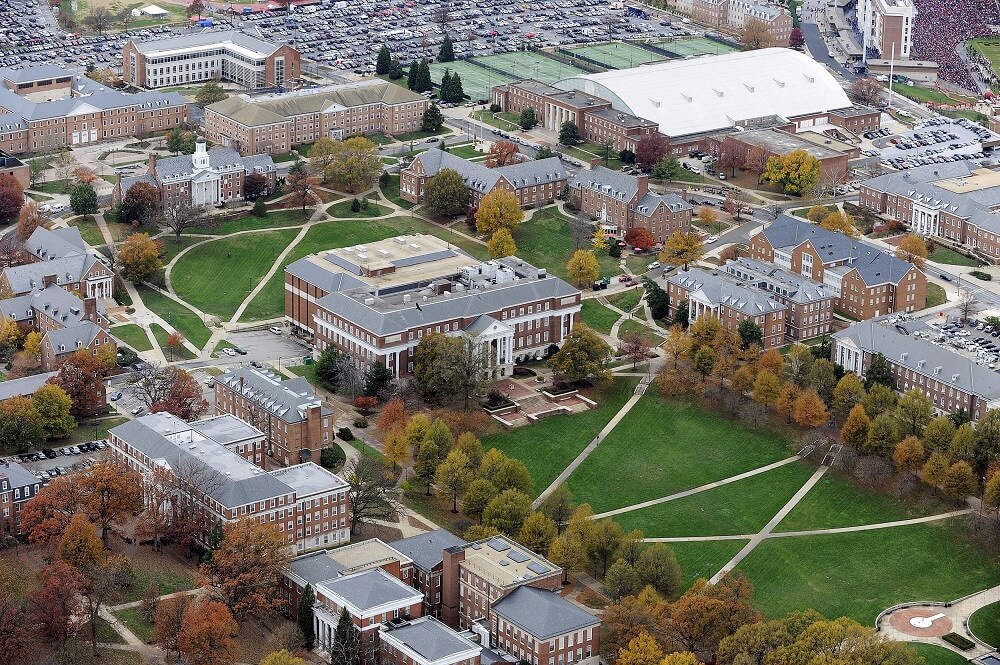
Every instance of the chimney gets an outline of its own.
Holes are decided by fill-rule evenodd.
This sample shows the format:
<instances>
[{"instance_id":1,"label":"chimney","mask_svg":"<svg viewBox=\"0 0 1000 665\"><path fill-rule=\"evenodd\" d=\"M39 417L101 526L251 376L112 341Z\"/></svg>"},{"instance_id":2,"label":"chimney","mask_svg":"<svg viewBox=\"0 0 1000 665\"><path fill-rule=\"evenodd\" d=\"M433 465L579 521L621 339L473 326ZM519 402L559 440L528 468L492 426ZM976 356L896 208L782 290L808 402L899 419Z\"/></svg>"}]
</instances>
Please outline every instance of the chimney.
<instances>
[{"instance_id":1,"label":"chimney","mask_svg":"<svg viewBox=\"0 0 1000 665\"><path fill-rule=\"evenodd\" d=\"M148 160L147 170L147 174L156 177L156 154L150 154ZM120 174L119 177L120 180Z\"/></svg>"},{"instance_id":2,"label":"chimney","mask_svg":"<svg viewBox=\"0 0 1000 665\"><path fill-rule=\"evenodd\" d=\"M442 554L441 595L442 601L442 621L448 625L458 625L460 581L461 574L459 564L466 559L466 547L460 546L445 549Z\"/></svg>"},{"instance_id":3,"label":"chimney","mask_svg":"<svg viewBox=\"0 0 1000 665\"><path fill-rule=\"evenodd\" d=\"M56 284L57 282L57 278L55 274L45 275L43 278L43 289Z\"/></svg>"},{"instance_id":4,"label":"chimney","mask_svg":"<svg viewBox=\"0 0 1000 665\"><path fill-rule=\"evenodd\" d=\"M97 317L97 301L95 297L88 297L83 300L83 308L84 314L83 318L96 323Z\"/></svg>"},{"instance_id":5,"label":"chimney","mask_svg":"<svg viewBox=\"0 0 1000 665\"><path fill-rule=\"evenodd\" d=\"M306 436L300 438L300 451L307 449L311 451L315 461L318 461L319 452L323 446L322 431L322 408L320 402L308 407L306 415L307 421L306 425L307 429ZM331 440L333 440L333 435L331 431Z\"/></svg>"},{"instance_id":6,"label":"chimney","mask_svg":"<svg viewBox=\"0 0 1000 665\"><path fill-rule=\"evenodd\" d=\"M648 185L648 175L642 174L636 178L637 184L637 188L636 201L640 200L649 190Z\"/></svg>"}]
</instances>

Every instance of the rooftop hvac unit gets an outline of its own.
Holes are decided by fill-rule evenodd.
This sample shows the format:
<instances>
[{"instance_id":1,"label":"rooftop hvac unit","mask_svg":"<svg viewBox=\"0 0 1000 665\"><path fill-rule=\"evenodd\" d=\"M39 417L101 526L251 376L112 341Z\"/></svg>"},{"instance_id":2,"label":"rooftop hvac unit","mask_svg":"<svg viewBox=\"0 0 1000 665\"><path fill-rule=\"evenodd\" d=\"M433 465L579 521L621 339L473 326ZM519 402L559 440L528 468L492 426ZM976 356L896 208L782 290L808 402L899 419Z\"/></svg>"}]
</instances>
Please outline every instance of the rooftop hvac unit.
<instances>
[{"instance_id":1,"label":"rooftop hvac unit","mask_svg":"<svg viewBox=\"0 0 1000 665\"><path fill-rule=\"evenodd\" d=\"M496 284L505 284L513 282L515 279L514 271L510 268L506 267L502 267L497 271L496 280Z\"/></svg>"},{"instance_id":2,"label":"rooftop hvac unit","mask_svg":"<svg viewBox=\"0 0 1000 665\"><path fill-rule=\"evenodd\" d=\"M484 263L480 266L480 270L481 274L491 280L495 279L499 266L496 261L489 261Z\"/></svg>"},{"instance_id":3,"label":"rooftop hvac unit","mask_svg":"<svg viewBox=\"0 0 1000 665\"><path fill-rule=\"evenodd\" d=\"M386 250L378 250L378 253L380 256L388 258L390 256L390 252Z\"/></svg>"},{"instance_id":4,"label":"rooftop hvac unit","mask_svg":"<svg viewBox=\"0 0 1000 665\"><path fill-rule=\"evenodd\" d=\"M375 304L375 298L366 298L364 302L365 304L370 306Z\"/></svg>"},{"instance_id":5,"label":"rooftop hvac unit","mask_svg":"<svg viewBox=\"0 0 1000 665\"><path fill-rule=\"evenodd\" d=\"M403 297L403 303L410 303L412 300L412 295L410 294L404 294Z\"/></svg>"}]
</instances>

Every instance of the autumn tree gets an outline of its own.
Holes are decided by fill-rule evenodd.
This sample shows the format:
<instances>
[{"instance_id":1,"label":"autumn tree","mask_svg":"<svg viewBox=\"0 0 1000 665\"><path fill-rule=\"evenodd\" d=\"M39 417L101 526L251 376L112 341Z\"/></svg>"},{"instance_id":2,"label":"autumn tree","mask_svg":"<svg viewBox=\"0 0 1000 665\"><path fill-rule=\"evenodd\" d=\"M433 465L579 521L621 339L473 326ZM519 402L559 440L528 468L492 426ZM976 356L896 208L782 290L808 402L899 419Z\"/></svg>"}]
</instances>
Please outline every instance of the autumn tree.
<instances>
[{"instance_id":1,"label":"autumn tree","mask_svg":"<svg viewBox=\"0 0 1000 665\"><path fill-rule=\"evenodd\" d=\"M517 198L512 192L502 189L498 189L484 196L480 202L476 214L476 229L481 233L492 234L499 229L504 228L512 232L516 229L523 219L523 211Z\"/></svg>"},{"instance_id":2,"label":"autumn tree","mask_svg":"<svg viewBox=\"0 0 1000 665\"><path fill-rule=\"evenodd\" d=\"M38 448L46 440L46 435L43 422L31 399L20 396L17 396L0 401L0 444L5 450L9 445L16 452L21 453Z\"/></svg>"},{"instance_id":3,"label":"autumn tree","mask_svg":"<svg viewBox=\"0 0 1000 665\"><path fill-rule=\"evenodd\" d=\"M240 650L236 637L238 625L226 605L211 599L192 604L186 609L177 641L180 653L190 665L226 665L237 661Z\"/></svg>"},{"instance_id":4,"label":"autumn tree","mask_svg":"<svg viewBox=\"0 0 1000 665\"><path fill-rule=\"evenodd\" d=\"M514 143L504 140L494 141L487 153L484 163L487 168L497 168L521 162L520 154L518 148Z\"/></svg>"},{"instance_id":5,"label":"autumn tree","mask_svg":"<svg viewBox=\"0 0 1000 665\"><path fill-rule=\"evenodd\" d=\"M689 263L697 261L705 254L705 247L699 234L693 231L685 232L677 231L669 236L660 255L660 260L666 264L675 265L683 263L685 272L688 268Z\"/></svg>"},{"instance_id":6,"label":"autumn tree","mask_svg":"<svg viewBox=\"0 0 1000 665\"><path fill-rule=\"evenodd\" d=\"M424 188L424 203L429 212L435 217L453 217L463 213L468 209L471 199L471 195L461 175L453 169L445 168L439 170L435 175L427 179Z\"/></svg>"},{"instance_id":7,"label":"autumn tree","mask_svg":"<svg viewBox=\"0 0 1000 665\"><path fill-rule=\"evenodd\" d=\"M820 397L815 390L810 389L799 394L795 400L793 408L793 417L796 423L804 427L813 428L819 427L828 421L829 415L825 405Z\"/></svg>"},{"instance_id":8,"label":"autumn tree","mask_svg":"<svg viewBox=\"0 0 1000 665\"><path fill-rule=\"evenodd\" d=\"M668 546L662 543L655 543L643 549L635 564L635 570L642 585L652 587L660 594L666 597L673 597L681 590L683 582L683 575L674 553Z\"/></svg>"},{"instance_id":9,"label":"autumn tree","mask_svg":"<svg viewBox=\"0 0 1000 665\"><path fill-rule=\"evenodd\" d=\"M285 535L273 524L262 524L253 519L246 518L224 525L222 541L210 560L202 566L201 573L210 587L236 617L242 618L259 616L280 606L283 602L277 591L277 581L289 557Z\"/></svg>"},{"instance_id":10,"label":"autumn tree","mask_svg":"<svg viewBox=\"0 0 1000 665\"><path fill-rule=\"evenodd\" d=\"M584 325L577 324L566 339L561 349L549 359L548 363L557 374L572 382L576 382L589 377L599 381L608 377L609 373L606 366L613 354L611 347L593 331Z\"/></svg>"},{"instance_id":11,"label":"autumn tree","mask_svg":"<svg viewBox=\"0 0 1000 665\"><path fill-rule=\"evenodd\" d=\"M845 418L854 406L860 403L866 394L865 389L861 381L856 374L852 372L847 372L838 382L834 389L833 394L832 410L837 417L841 419Z\"/></svg>"},{"instance_id":12,"label":"autumn tree","mask_svg":"<svg viewBox=\"0 0 1000 665\"><path fill-rule=\"evenodd\" d=\"M159 193L154 186L146 182L137 182L129 186L117 211L117 222L137 227L143 227L150 226L156 218L160 205Z\"/></svg>"},{"instance_id":13,"label":"autumn tree","mask_svg":"<svg viewBox=\"0 0 1000 665\"><path fill-rule=\"evenodd\" d=\"M137 233L129 236L121 245L118 252L118 262L120 266L122 277L133 282L144 282L153 277L162 267L156 242L152 240L147 233Z\"/></svg>"},{"instance_id":14,"label":"autumn tree","mask_svg":"<svg viewBox=\"0 0 1000 665\"><path fill-rule=\"evenodd\" d=\"M860 104L868 106L877 106L880 104L883 91L882 86L873 78L868 77L859 78L852 83L848 90L850 97Z\"/></svg>"},{"instance_id":15,"label":"autumn tree","mask_svg":"<svg viewBox=\"0 0 1000 665\"><path fill-rule=\"evenodd\" d=\"M978 489L978 480L969 463L963 460L959 460L948 467L941 485L944 495L960 504L964 503L967 497L976 493Z\"/></svg>"},{"instance_id":16,"label":"autumn tree","mask_svg":"<svg viewBox=\"0 0 1000 665\"><path fill-rule=\"evenodd\" d=\"M21 209L24 204L24 191L18 180L11 175L6 173L0 175L0 225L5 225L10 223L19 218L19 214Z\"/></svg>"},{"instance_id":17,"label":"autumn tree","mask_svg":"<svg viewBox=\"0 0 1000 665\"><path fill-rule=\"evenodd\" d=\"M582 287L590 284L598 279L600 275L600 266L593 250L585 250L581 249L575 251L569 260L566 267L568 277L573 284L578 287Z\"/></svg>"},{"instance_id":18,"label":"autumn tree","mask_svg":"<svg viewBox=\"0 0 1000 665\"><path fill-rule=\"evenodd\" d=\"M619 548L624 538L624 534L619 523L609 519L605 519L596 522L592 527L584 542L588 559L594 568L595 574L604 575L608 568L609 563Z\"/></svg>"},{"instance_id":19,"label":"autumn tree","mask_svg":"<svg viewBox=\"0 0 1000 665\"><path fill-rule=\"evenodd\" d=\"M659 611L663 604L663 599L652 588L642 590L638 595L627 596L618 601L607 606L602 618L603 622L601 645L606 654L616 654L626 647L633 638L643 632L660 634Z\"/></svg>"},{"instance_id":20,"label":"autumn tree","mask_svg":"<svg viewBox=\"0 0 1000 665\"><path fill-rule=\"evenodd\" d=\"M541 511L534 511L524 521L515 539L522 545L532 551L541 553L548 552L552 543L557 536L557 530L555 522Z\"/></svg>"},{"instance_id":21,"label":"autumn tree","mask_svg":"<svg viewBox=\"0 0 1000 665\"><path fill-rule=\"evenodd\" d=\"M926 260L928 256L927 244L924 238L916 234L908 234L899 241L895 254L897 258L911 263L919 269L923 269Z\"/></svg>"},{"instance_id":22,"label":"autumn tree","mask_svg":"<svg viewBox=\"0 0 1000 665\"><path fill-rule=\"evenodd\" d=\"M83 513L79 512L72 517L65 531L59 540L56 550L59 559L71 565L82 572L95 566L104 559L106 553L101 541L96 534L94 526Z\"/></svg>"},{"instance_id":23,"label":"autumn tree","mask_svg":"<svg viewBox=\"0 0 1000 665\"><path fill-rule=\"evenodd\" d=\"M39 210L38 203L33 200L29 200L20 210L18 218L18 224L16 234L17 239L23 242L29 238L39 226L42 226L46 218Z\"/></svg>"},{"instance_id":24,"label":"autumn tree","mask_svg":"<svg viewBox=\"0 0 1000 665\"><path fill-rule=\"evenodd\" d=\"M331 181L337 189L353 193L369 189L384 171L384 166L378 154L378 146L371 140L362 136L356 136L347 139L337 145L337 149L333 153L331 161L324 171L325 177Z\"/></svg>"},{"instance_id":25,"label":"autumn tree","mask_svg":"<svg viewBox=\"0 0 1000 665\"><path fill-rule=\"evenodd\" d=\"M83 571L85 580L82 591L83 605L90 628L90 640L94 656L99 656L98 641L98 626L101 607L119 602L125 593L134 583L134 575L129 559L121 554L108 554L97 564L89 566Z\"/></svg>"},{"instance_id":26,"label":"autumn tree","mask_svg":"<svg viewBox=\"0 0 1000 665\"><path fill-rule=\"evenodd\" d=\"M639 363L647 359L651 348L647 339L641 333L628 333L621 338L619 345L619 354L623 355L633 362L633 369L634 371Z\"/></svg>"},{"instance_id":27,"label":"autumn tree","mask_svg":"<svg viewBox=\"0 0 1000 665\"><path fill-rule=\"evenodd\" d=\"M658 132L653 132L643 136L636 142L635 153L635 163L642 171L649 171L666 155L669 149L669 142L666 137Z\"/></svg>"},{"instance_id":28,"label":"autumn tree","mask_svg":"<svg viewBox=\"0 0 1000 665\"><path fill-rule=\"evenodd\" d=\"M720 641L745 625L759 622L761 618L760 612L751 604L752 586L749 580L740 574L730 574L723 577L717 584L711 585L703 579L698 580L678 600L667 607L664 626L664 642L670 651L690 651L703 660L711 661Z\"/></svg>"},{"instance_id":29,"label":"autumn tree","mask_svg":"<svg viewBox=\"0 0 1000 665\"><path fill-rule=\"evenodd\" d=\"M941 451L947 450L950 446L957 429L953 421L947 415L943 415L931 420L924 429L923 438L924 449L928 452L936 450ZM975 435L971 426L967 427L974 441Z\"/></svg>"},{"instance_id":30,"label":"autumn tree","mask_svg":"<svg viewBox=\"0 0 1000 665\"><path fill-rule=\"evenodd\" d=\"M487 244L487 252L491 258L498 259L514 255L517 251L516 245L510 230L504 228L500 228L493 232Z\"/></svg>"},{"instance_id":31,"label":"autumn tree","mask_svg":"<svg viewBox=\"0 0 1000 665\"><path fill-rule=\"evenodd\" d=\"M776 155L769 158L762 177L766 180L781 186L786 194L800 195L808 191L818 181L820 173L820 164L818 159L802 149L798 149L783 155Z\"/></svg>"},{"instance_id":32,"label":"autumn tree","mask_svg":"<svg viewBox=\"0 0 1000 665\"><path fill-rule=\"evenodd\" d=\"M830 231L837 232L852 238L856 238L861 235L855 226L853 217L849 214L845 212L837 210L826 214L819 223L820 227Z\"/></svg>"},{"instance_id":33,"label":"autumn tree","mask_svg":"<svg viewBox=\"0 0 1000 665\"><path fill-rule=\"evenodd\" d=\"M59 558L40 570L38 577L39 582L31 594L29 614L33 624L41 628L47 638L59 644L76 634L83 619L80 597L85 581L83 575L72 565Z\"/></svg>"},{"instance_id":34,"label":"autumn tree","mask_svg":"<svg viewBox=\"0 0 1000 665\"><path fill-rule=\"evenodd\" d=\"M94 465L82 473L78 479L84 498L83 506L101 532L101 540L106 542L112 526L123 522L138 511L142 495L143 480L139 472L116 461L105 461Z\"/></svg>"},{"instance_id":35,"label":"autumn tree","mask_svg":"<svg viewBox=\"0 0 1000 665\"><path fill-rule=\"evenodd\" d=\"M743 46L743 50L748 51L769 48L774 46L774 40L768 27L763 21L753 18L749 18L745 21L743 31L741 37L741 42Z\"/></svg>"},{"instance_id":36,"label":"autumn tree","mask_svg":"<svg viewBox=\"0 0 1000 665\"><path fill-rule=\"evenodd\" d=\"M29 629L24 619L29 608L13 570L8 566L0 569L0 662L7 663L21 662L27 658L32 647Z\"/></svg>"},{"instance_id":37,"label":"autumn tree","mask_svg":"<svg viewBox=\"0 0 1000 665\"><path fill-rule=\"evenodd\" d=\"M77 420L94 414L104 404L102 379L105 371L104 364L95 356L83 348L71 354L60 366L55 376L51 377L49 381L63 390L71 399L71 415Z\"/></svg>"},{"instance_id":38,"label":"autumn tree","mask_svg":"<svg viewBox=\"0 0 1000 665\"><path fill-rule=\"evenodd\" d=\"M884 413L891 413L894 411L897 399L895 394L892 389L881 384L873 384L868 390L861 403L864 407L867 413L872 417L876 417Z\"/></svg>"},{"instance_id":39,"label":"autumn tree","mask_svg":"<svg viewBox=\"0 0 1000 665\"><path fill-rule=\"evenodd\" d=\"M638 251L646 251L652 248L656 245L656 241L652 234L647 228L640 226L636 226L627 230L624 238L624 242Z\"/></svg>"},{"instance_id":40,"label":"autumn tree","mask_svg":"<svg viewBox=\"0 0 1000 665\"><path fill-rule=\"evenodd\" d=\"M899 431L896 420L890 414L884 413L874 418L869 427L866 441L862 451L867 453L887 456L891 455L900 439Z\"/></svg>"},{"instance_id":41,"label":"autumn tree","mask_svg":"<svg viewBox=\"0 0 1000 665\"><path fill-rule=\"evenodd\" d=\"M160 600L157 606L154 627L155 640L162 648L179 656L180 652L179 638L183 624L184 615L195 599L191 596L184 593Z\"/></svg>"},{"instance_id":42,"label":"autumn tree","mask_svg":"<svg viewBox=\"0 0 1000 665\"><path fill-rule=\"evenodd\" d=\"M486 507L483 512L482 522L484 526L493 528L511 537L516 537L522 527L524 522L531 513L531 500L528 495L514 489L508 489L497 495Z\"/></svg>"},{"instance_id":43,"label":"autumn tree","mask_svg":"<svg viewBox=\"0 0 1000 665\"><path fill-rule=\"evenodd\" d=\"M260 661L259 665L307 665L305 660L295 655L286 649L268 654Z\"/></svg>"},{"instance_id":44,"label":"autumn tree","mask_svg":"<svg viewBox=\"0 0 1000 665\"><path fill-rule=\"evenodd\" d=\"M568 573L581 571L586 561L586 554L583 542L577 534L569 533L560 534L552 541L548 550L548 559L563 569L563 584L568 584Z\"/></svg>"},{"instance_id":45,"label":"autumn tree","mask_svg":"<svg viewBox=\"0 0 1000 665\"><path fill-rule=\"evenodd\" d=\"M841 435L844 442L859 449L862 448L867 440L869 430L871 425L871 421L864 408L861 404L855 404L850 411L841 430Z\"/></svg>"},{"instance_id":46,"label":"autumn tree","mask_svg":"<svg viewBox=\"0 0 1000 665\"><path fill-rule=\"evenodd\" d=\"M435 481L439 488L443 488L447 490L453 501L452 513L458 513L458 498L471 481L471 475L468 467L469 459L465 453L459 450L451 450L446 457L438 466L435 473Z\"/></svg>"},{"instance_id":47,"label":"autumn tree","mask_svg":"<svg viewBox=\"0 0 1000 665\"><path fill-rule=\"evenodd\" d=\"M919 389L913 388L902 395L897 401L895 415L900 424L901 434L908 435L920 436L934 415L934 403Z\"/></svg>"},{"instance_id":48,"label":"autumn tree","mask_svg":"<svg viewBox=\"0 0 1000 665\"><path fill-rule=\"evenodd\" d=\"M195 420L205 414L209 407L208 402L204 399L201 387L192 374L180 368L170 366L163 368L163 380L165 384L162 394L158 400L152 402L149 406L150 412L168 412L183 420Z\"/></svg>"},{"instance_id":49,"label":"autumn tree","mask_svg":"<svg viewBox=\"0 0 1000 665\"><path fill-rule=\"evenodd\" d=\"M922 465L924 458L924 450L923 445L917 437L911 435L906 437L898 443L893 454L893 460L898 471L902 473L915 473Z\"/></svg>"},{"instance_id":50,"label":"autumn tree","mask_svg":"<svg viewBox=\"0 0 1000 665\"><path fill-rule=\"evenodd\" d=\"M645 631L641 631L633 638L629 642L627 646L619 651L616 661L617 665L660 665L663 656L663 652L654 637Z\"/></svg>"},{"instance_id":51,"label":"autumn tree","mask_svg":"<svg viewBox=\"0 0 1000 665\"><path fill-rule=\"evenodd\" d=\"M319 179L307 171L302 161L296 161L289 171L285 179L285 189L288 193L288 199L292 206L299 206L303 212L307 206L320 202L319 196L314 192L319 183Z\"/></svg>"},{"instance_id":52,"label":"autumn tree","mask_svg":"<svg viewBox=\"0 0 1000 665\"><path fill-rule=\"evenodd\" d=\"M203 109L207 106L227 99L229 95L219 83L211 81L202 85L195 95L195 104Z\"/></svg>"}]
</instances>

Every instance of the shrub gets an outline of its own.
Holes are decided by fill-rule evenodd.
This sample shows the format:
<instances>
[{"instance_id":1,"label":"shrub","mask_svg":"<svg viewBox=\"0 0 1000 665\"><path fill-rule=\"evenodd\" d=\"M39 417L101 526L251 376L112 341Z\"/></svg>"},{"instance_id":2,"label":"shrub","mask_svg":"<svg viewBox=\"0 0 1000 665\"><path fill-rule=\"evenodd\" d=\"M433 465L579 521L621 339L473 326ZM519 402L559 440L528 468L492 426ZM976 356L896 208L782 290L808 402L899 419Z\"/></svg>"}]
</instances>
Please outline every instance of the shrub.
<instances>
[{"instance_id":1,"label":"shrub","mask_svg":"<svg viewBox=\"0 0 1000 665\"><path fill-rule=\"evenodd\" d=\"M492 388L487 394L486 405L489 408L495 408L505 404L508 402L508 398L496 388Z\"/></svg>"},{"instance_id":2,"label":"shrub","mask_svg":"<svg viewBox=\"0 0 1000 665\"><path fill-rule=\"evenodd\" d=\"M335 468L346 462L346 456L343 450L338 446L331 447L322 449L320 457L320 464L325 468Z\"/></svg>"},{"instance_id":3,"label":"shrub","mask_svg":"<svg viewBox=\"0 0 1000 665\"><path fill-rule=\"evenodd\" d=\"M353 426L356 428L363 429L368 427L369 425L367 418L363 417L358 417L353 422Z\"/></svg>"},{"instance_id":4,"label":"shrub","mask_svg":"<svg viewBox=\"0 0 1000 665\"><path fill-rule=\"evenodd\" d=\"M974 277L983 281L991 281L992 278L990 274L979 270L970 271L970 275Z\"/></svg>"},{"instance_id":5,"label":"shrub","mask_svg":"<svg viewBox=\"0 0 1000 665\"><path fill-rule=\"evenodd\" d=\"M120 367L128 367L137 362L138 356L136 352L130 348L122 346L118 350L118 355L115 363Z\"/></svg>"},{"instance_id":6,"label":"shrub","mask_svg":"<svg viewBox=\"0 0 1000 665\"><path fill-rule=\"evenodd\" d=\"M513 376L520 377L532 377L537 375L535 371L525 367L515 367L513 371Z\"/></svg>"},{"instance_id":7,"label":"shrub","mask_svg":"<svg viewBox=\"0 0 1000 665\"><path fill-rule=\"evenodd\" d=\"M492 104L491 104L489 108L490 112L494 113L498 113L502 110L499 104L494 103Z\"/></svg>"},{"instance_id":8,"label":"shrub","mask_svg":"<svg viewBox=\"0 0 1000 665\"><path fill-rule=\"evenodd\" d=\"M952 632L945 635L941 638L945 641L959 649L965 651L973 648L976 646L974 642L956 633Z\"/></svg>"},{"instance_id":9,"label":"shrub","mask_svg":"<svg viewBox=\"0 0 1000 665\"><path fill-rule=\"evenodd\" d=\"M361 202L356 198L352 200L351 207L351 211L356 213L361 211Z\"/></svg>"},{"instance_id":10,"label":"shrub","mask_svg":"<svg viewBox=\"0 0 1000 665\"><path fill-rule=\"evenodd\" d=\"M379 183L381 187L385 187L389 184L391 179L390 175L387 171L383 171L379 178Z\"/></svg>"},{"instance_id":11,"label":"shrub","mask_svg":"<svg viewBox=\"0 0 1000 665\"><path fill-rule=\"evenodd\" d=\"M350 441L354 440L354 436L350 429L345 427L343 427L338 429L337 436L341 439L345 441Z\"/></svg>"},{"instance_id":12,"label":"shrub","mask_svg":"<svg viewBox=\"0 0 1000 665\"><path fill-rule=\"evenodd\" d=\"M254 203L251 214L256 217L262 218L266 217L268 211L266 205L262 199L257 199Z\"/></svg>"},{"instance_id":13,"label":"shrub","mask_svg":"<svg viewBox=\"0 0 1000 665\"><path fill-rule=\"evenodd\" d=\"M368 210L369 206L369 202L367 198L362 198L361 201L361 209L364 210Z\"/></svg>"},{"instance_id":14,"label":"shrub","mask_svg":"<svg viewBox=\"0 0 1000 665\"><path fill-rule=\"evenodd\" d=\"M609 249L609 255L614 258L620 258L622 253L621 246L615 241L610 244Z\"/></svg>"}]
</instances>

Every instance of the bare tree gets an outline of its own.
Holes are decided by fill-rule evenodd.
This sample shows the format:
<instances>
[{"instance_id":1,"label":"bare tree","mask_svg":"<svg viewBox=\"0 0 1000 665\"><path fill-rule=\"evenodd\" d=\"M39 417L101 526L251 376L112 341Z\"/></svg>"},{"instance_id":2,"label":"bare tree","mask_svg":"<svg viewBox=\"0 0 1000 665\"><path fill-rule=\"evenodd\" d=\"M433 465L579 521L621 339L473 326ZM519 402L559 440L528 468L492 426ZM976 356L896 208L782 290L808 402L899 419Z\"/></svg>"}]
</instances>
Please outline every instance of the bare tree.
<instances>
[{"instance_id":1,"label":"bare tree","mask_svg":"<svg viewBox=\"0 0 1000 665\"><path fill-rule=\"evenodd\" d=\"M749 195L742 189L736 189L731 191L727 191L725 204L728 208L734 219L737 223L741 223L743 213L746 209L750 199Z\"/></svg>"},{"instance_id":2,"label":"bare tree","mask_svg":"<svg viewBox=\"0 0 1000 665\"><path fill-rule=\"evenodd\" d=\"M347 464L345 479L351 487L349 491L351 518L351 532L352 538L358 526L364 523L370 523L375 520L394 521L398 516L401 504L393 475L380 458L363 453Z\"/></svg>"},{"instance_id":3,"label":"bare tree","mask_svg":"<svg viewBox=\"0 0 1000 665\"><path fill-rule=\"evenodd\" d=\"M168 530L174 540L191 547L198 542L207 542L209 533L217 519L205 511L203 499L207 496L215 496L224 486L226 481L223 475L197 458L188 456L178 457L176 466L169 475L169 491L173 505L173 512Z\"/></svg>"},{"instance_id":4,"label":"bare tree","mask_svg":"<svg viewBox=\"0 0 1000 665\"><path fill-rule=\"evenodd\" d=\"M172 384L169 367L165 367L155 362L148 362L140 369L131 371L125 381L125 391L139 401L148 409L154 404L162 401L170 392Z\"/></svg>"},{"instance_id":5,"label":"bare tree","mask_svg":"<svg viewBox=\"0 0 1000 665\"><path fill-rule=\"evenodd\" d=\"M465 410L469 411L472 401L490 379L494 365L495 357L489 353L489 348L487 344L477 345L472 337L463 334L461 338L462 344L459 352L453 360L453 372L455 391L458 396L462 398Z\"/></svg>"},{"instance_id":6,"label":"bare tree","mask_svg":"<svg viewBox=\"0 0 1000 665\"><path fill-rule=\"evenodd\" d=\"M218 226L218 220L205 207L193 206L185 202L179 201L166 207L163 216L163 224L174 232L176 242L180 243L180 235L189 228L210 229Z\"/></svg>"},{"instance_id":7,"label":"bare tree","mask_svg":"<svg viewBox=\"0 0 1000 665\"><path fill-rule=\"evenodd\" d=\"M120 20L121 16L116 16L112 11L110 7L104 7L98 6L89 11L84 20L85 24L97 31L98 35L102 35L116 20Z\"/></svg>"},{"instance_id":8,"label":"bare tree","mask_svg":"<svg viewBox=\"0 0 1000 665\"><path fill-rule=\"evenodd\" d=\"M973 293L967 288L963 288L959 290L959 297L958 304L961 314L962 320L967 321L977 310L978 301Z\"/></svg>"},{"instance_id":9,"label":"bare tree","mask_svg":"<svg viewBox=\"0 0 1000 665\"><path fill-rule=\"evenodd\" d=\"M853 83L848 90L849 94L853 100L861 104L871 106L876 106L880 103L883 91L881 86L874 78L860 78Z\"/></svg>"},{"instance_id":10,"label":"bare tree","mask_svg":"<svg viewBox=\"0 0 1000 665\"><path fill-rule=\"evenodd\" d=\"M432 20L441 26L447 32L446 28L451 18L451 6L449 2L445 1L440 3L439 7L432 13Z\"/></svg>"}]
</instances>

